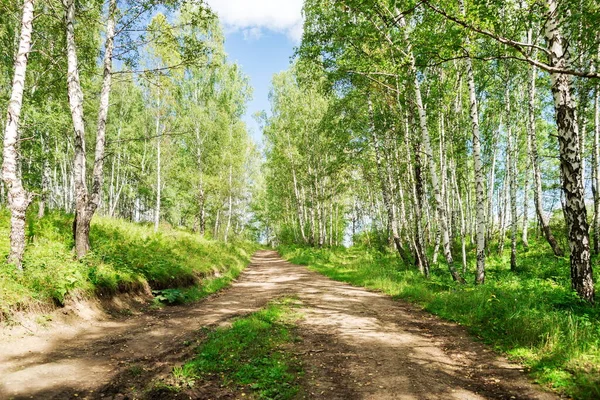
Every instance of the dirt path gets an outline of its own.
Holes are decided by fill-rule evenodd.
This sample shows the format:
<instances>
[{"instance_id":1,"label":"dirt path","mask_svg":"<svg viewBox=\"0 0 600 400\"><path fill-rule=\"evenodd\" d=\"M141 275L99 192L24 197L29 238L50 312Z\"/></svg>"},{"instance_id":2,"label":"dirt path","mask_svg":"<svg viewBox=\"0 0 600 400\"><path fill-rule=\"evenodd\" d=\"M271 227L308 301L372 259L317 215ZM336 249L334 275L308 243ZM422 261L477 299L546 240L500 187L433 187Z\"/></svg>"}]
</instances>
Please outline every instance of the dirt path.
<instances>
[{"instance_id":1,"label":"dirt path","mask_svg":"<svg viewBox=\"0 0 600 400\"><path fill-rule=\"evenodd\" d=\"M0 344L0 399L25 398L45 399L86 398L121 399L142 397L144 385L169 373L172 367L190 358L194 348L188 344L197 337L199 328L224 323L233 317L255 311L276 297L295 295L300 301L304 317L300 322L299 332L303 340L298 346L298 354L302 355L307 373L304 378L304 397L319 399L553 399L557 397L529 383L519 366L507 363L484 346L471 340L462 328L442 321L407 304L395 301L386 296L336 282L306 269L281 260L275 252L261 251L256 254L251 265L230 288L218 295L196 304L153 311L124 318L102 320L75 329L51 330L35 335L4 340ZM198 398L237 398L235 393L207 387L205 393L197 388Z\"/></svg>"}]
</instances>

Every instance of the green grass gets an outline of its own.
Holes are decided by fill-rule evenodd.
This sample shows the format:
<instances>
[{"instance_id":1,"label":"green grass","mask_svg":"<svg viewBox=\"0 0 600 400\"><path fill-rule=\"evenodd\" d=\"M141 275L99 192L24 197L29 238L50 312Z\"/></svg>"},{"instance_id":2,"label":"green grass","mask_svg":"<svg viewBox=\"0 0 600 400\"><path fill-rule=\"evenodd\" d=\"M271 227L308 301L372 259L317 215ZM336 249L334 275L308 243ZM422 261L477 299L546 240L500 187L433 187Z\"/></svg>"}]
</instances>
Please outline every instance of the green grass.
<instances>
[{"instance_id":1,"label":"green grass","mask_svg":"<svg viewBox=\"0 0 600 400\"><path fill-rule=\"evenodd\" d=\"M453 283L444 265L435 266L428 281L411 266L403 265L395 254L387 254L361 248L323 250L283 246L278 250L291 262L307 265L331 278L375 290L420 304L427 310L444 318L464 325L475 335L504 353L524 364L539 382L578 399L600 399L600 308L590 306L580 301L570 288L568 259L553 257L546 244L531 238L529 250L520 249L518 260L519 270L516 274L509 271L508 249L502 257L494 254L487 257L487 284L478 286L472 284L460 285ZM474 275L469 272L467 279L473 283Z\"/></svg>"},{"instance_id":2,"label":"green grass","mask_svg":"<svg viewBox=\"0 0 600 400\"><path fill-rule=\"evenodd\" d=\"M178 387L191 387L201 379L218 379L222 384L242 393L252 393L256 398L285 400L293 398L299 392L299 378L302 373L299 361L291 351L291 344L296 340L293 330L294 322L297 317L292 307L294 301L284 300L269 305L264 309L245 317L235 320L231 327L218 328L209 332L206 338L198 348L196 357L181 367L175 368L173 374Z\"/></svg>"},{"instance_id":3,"label":"green grass","mask_svg":"<svg viewBox=\"0 0 600 400\"><path fill-rule=\"evenodd\" d=\"M142 291L149 287L154 290L180 288L184 301L193 301L219 290L237 276L248 263L256 245L245 242L230 244L204 239L190 233L172 229L154 233L152 227L113 219L98 217L93 220L90 237L92 250L82 261L76 261L73 254L73 242L71 230L72 217L61 213L51 213L40 220L29 218L27 230L27 245L23 263L25 272L19 273L10 265L0 261L0 320L9 320L16 311L45 311L57 305L63 305L69 297L107 297L120 293ZM9 213L5 210L0 210L0 260L5 259L9 248Z\"/></svg>"}]
</instances>

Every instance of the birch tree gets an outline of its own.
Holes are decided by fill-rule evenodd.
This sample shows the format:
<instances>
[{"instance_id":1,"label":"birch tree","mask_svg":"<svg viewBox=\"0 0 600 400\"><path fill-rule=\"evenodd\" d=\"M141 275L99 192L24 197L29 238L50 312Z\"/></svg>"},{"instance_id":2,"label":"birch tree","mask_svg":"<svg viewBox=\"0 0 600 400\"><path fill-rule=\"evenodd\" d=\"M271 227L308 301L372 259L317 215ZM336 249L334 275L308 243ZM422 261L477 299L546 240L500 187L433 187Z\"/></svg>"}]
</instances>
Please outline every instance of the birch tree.
<instances>
[{"instance_id":1,"label":"birch tree","mask_svg":"<svg viewBox=\"0 0 600 400\"><path fill-rule=\"evenodd\" d=\"M556 120L560 146L562 187L565 198L565 217L567 224L570 249L571 275L573 289L584 299L593 303L595 299L594 285L590 255L589 228L582 184L582 162L580 150L580 143L581 139L572 94L571 76L561 72L552 72L551 76ZM556 0L547 0L548 13L545 28L545 36L548 43L550 66L562 69L570 69L570 63L568 49L568 39L562 34L560 20L562 16Z\"/></svg>"},{"instance_id":2,"label":"birch tree","mask_svg":"<svg viewBox=\"0 0 600 400\"><path fill-rule=\"evenodd\" d=\"M75 138L74 178L76 211L73 225L75 244L75 251L78 258L84 257L90 249L89 236L91 220L100 203L103 188L106 127L112 80L112 70L117 4L116 0L110 0L107 13L106 24L106 38L104 48L103 77L96 135L95 152L91 191L87 188L86 145L84 114L84 97L79 74L79 65L77 55L77 45L75 35L75 0L64 0L67 56L68 64L67 79L68 93Z\"/></svg>"},{"instance_id":3,"label":"birch tree","mask_svg":"<svg viewBox=\"0 0 600 400\"><path fill-rule=\"evenodd\" d=\"M469 92L470 114L472 124L473 138L473 154L475 175L476 195L476 233L477 237L476 262L476 283L484 283L485 279L485 227L486 219L485 215L484 190L484 181L483 164L481 158L481 139L479 123L479 114L472 60L469 55L465 60L467 71L467 76ZM464 1L461 0L460 5L461 11L464 16L465 13ZM470 44L470 39L468 34L465 39L465 43L468 50ZM493 166L492 169L492 179L490 183L493 188ZM491 195L489 200L491 203Z\"/></svg>"},{"instance_id":4,"label":"birch tree","mask_svg":"<svg viewBox=\"0 0 600 400\"><path fill-rule=\"evenodd\" d=\"M25 248L25 227L26 223L25 215L33 196L24 189L22 181L18 154L19 150L21 112L26 79L28 57L31 50L34 14L34 0L24 0L22 8L22 16L20 33L17 52L14 60L12 88L8 108L4 136L2 171L2 178L8 190L8 204L11 214L10 249L7 262L15 265L18 269L22 269L22 260Z\"/></svg>"}]
</instances>

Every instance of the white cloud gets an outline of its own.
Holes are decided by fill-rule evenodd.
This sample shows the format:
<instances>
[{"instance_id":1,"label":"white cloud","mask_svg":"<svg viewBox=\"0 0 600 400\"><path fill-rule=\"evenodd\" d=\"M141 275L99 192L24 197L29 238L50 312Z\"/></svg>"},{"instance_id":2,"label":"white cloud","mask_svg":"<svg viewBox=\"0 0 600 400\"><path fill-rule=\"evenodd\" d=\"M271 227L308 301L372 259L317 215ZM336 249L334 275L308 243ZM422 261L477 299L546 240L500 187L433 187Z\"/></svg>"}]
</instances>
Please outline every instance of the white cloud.
<instances>
[{"instance_id":1,"label":"white cloud","mask_svg":"<svg viewBox=\"0 0 600 400\"><path fill-rule=\"evenodd\" d=\"M251 41L258 40L263 36L263 32L261 28L257 27L253 27L249 28L246 28L242 30L243 35L245 40L247 41Z\"/></svg>"},{"instance_id":2,"label":"white cloud","mask_svg":"<svg viewBox=\"0 0 600 400\"><path fill-rule=\"evenodd\" d=\"M238 31L243 32L244 36L247 40L257 39L261 36L264 30L269 30L285 34L293 40L299 42L302 35L303 24L301 12L303 4L303 0L205 0L218 15L227 32Z\"/></svg>"}]
</instances>

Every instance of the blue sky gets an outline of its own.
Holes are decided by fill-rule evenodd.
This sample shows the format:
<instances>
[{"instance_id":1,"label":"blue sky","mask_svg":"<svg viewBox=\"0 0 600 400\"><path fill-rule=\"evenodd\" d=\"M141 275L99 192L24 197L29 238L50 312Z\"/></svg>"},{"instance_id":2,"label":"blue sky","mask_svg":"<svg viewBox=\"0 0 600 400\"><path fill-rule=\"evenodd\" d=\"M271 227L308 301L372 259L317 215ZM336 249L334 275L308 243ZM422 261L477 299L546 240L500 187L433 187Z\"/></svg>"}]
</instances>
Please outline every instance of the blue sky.
<instances>
[{"instance_id":1,"label":"blue sky","mask_svg":"<svg viewBox=\"0 0 600 400\"><path fill-rule=\"evenodd\" d=\"M256 143L260 143L262 135L253 116L256 112L264 110L268 112L270 108L268 97L272 75L287 69L296 43L286 34L274 32L265 32L258 38L249 37L241 31L237 31L227 34L225 48L230 60L240 64L244 72L250 79L253 90L253 100L249 103L247 112L244 119Z\"/></svg>"},{"instance_id":2,"label":"blue sky","mask_svg":"<svg viewBox=\"0 0 600 400\"><path fill-rule=\"evenodd\" d=\"M268 94L273 74L280 72L288 68L294 49L299 43L302 33L303 22L301 12L304 0L205 0L218 15L226 35L225 49L231 61L239 62L245 74L249 77L254 90L253 100L249 104L245 120L256 142L260 144L262 135L256 122L253 117L255 113L264 110L269 112Z\"/></svg>"}]
</instances>

